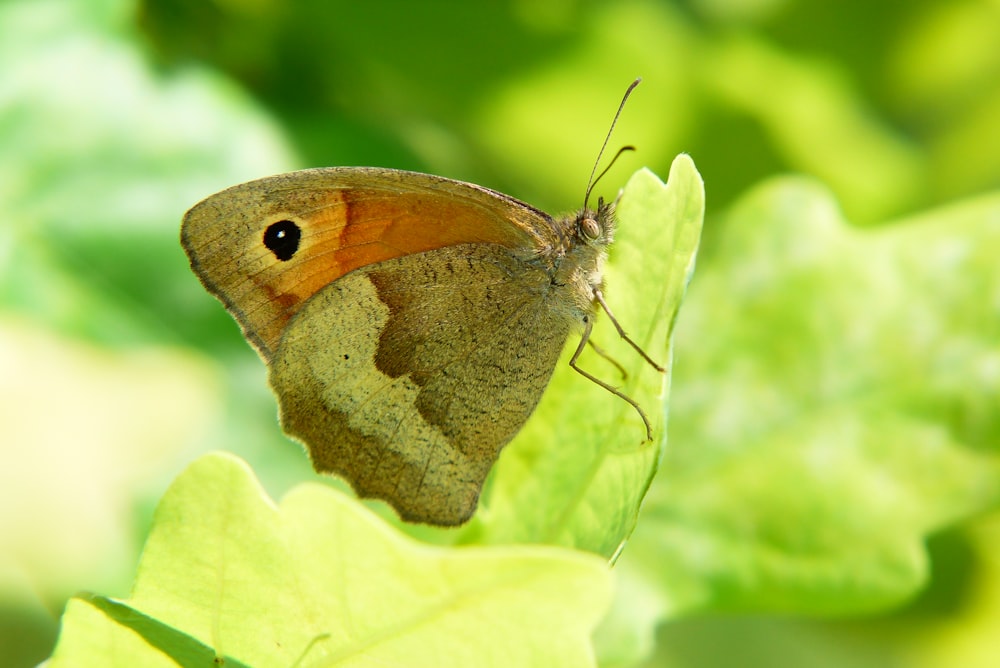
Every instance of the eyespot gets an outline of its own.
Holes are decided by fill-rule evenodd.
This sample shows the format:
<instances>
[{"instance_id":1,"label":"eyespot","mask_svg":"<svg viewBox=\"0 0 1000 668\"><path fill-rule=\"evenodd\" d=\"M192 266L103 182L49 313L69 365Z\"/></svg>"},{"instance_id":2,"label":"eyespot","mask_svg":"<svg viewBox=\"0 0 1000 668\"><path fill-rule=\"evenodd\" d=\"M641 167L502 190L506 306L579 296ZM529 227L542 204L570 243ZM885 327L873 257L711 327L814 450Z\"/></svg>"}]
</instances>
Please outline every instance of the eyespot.
<instances>
[{"instance_id":1,"label":"eyespot","mask_svg":"<svg viewBox=\"0 0 1000 668\"><path fill-rule=\"evenodd\" d=\"M280 261L288 261L295 255L299 247L301 236L301 230L295 222L288 220L280 220L268 226L263 235L263 243L274 255Z\"/></svg>"},{"instance_id":2,"label":"eyespot","mask_svg":"<svg viewBox=\"0 0 1000 668\"><path fill-rule=\"evenodd\" d=\"M580 220L579 227L582 234L587 240L594 241L600 238L601 232L600 226L594 218L588 215Z\"/></svg>"}]
</instances>

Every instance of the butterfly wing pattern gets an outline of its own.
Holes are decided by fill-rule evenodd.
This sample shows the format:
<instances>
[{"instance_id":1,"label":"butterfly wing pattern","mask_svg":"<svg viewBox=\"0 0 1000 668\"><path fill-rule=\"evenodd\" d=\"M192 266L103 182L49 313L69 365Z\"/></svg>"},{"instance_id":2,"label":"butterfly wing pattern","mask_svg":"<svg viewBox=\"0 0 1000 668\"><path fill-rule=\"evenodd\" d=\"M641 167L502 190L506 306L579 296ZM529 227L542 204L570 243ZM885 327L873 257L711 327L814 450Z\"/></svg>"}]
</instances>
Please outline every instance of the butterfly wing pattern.
<instances>
[{"instance_id":1,"label":"butterfly wing pattern","mask_svg":"<svg viewBox=\"0 0 1000 668\"><path fill-rule=\"evenodd\" d=\"M181 241L203 285L224 303L269 367L269 380L278 398L283 429L306 444L316 470L342 474L361 496L385 499L405 520L442 525L463 524L475 511L480 490L502 447L516 434L539 401L569 334L594 313L594 290L601 285L601 265L614 227L609 209L599 213L599 236L579 231L583 214L559 221L515 199L479 186L417 173L375 168L331 168L301 171L242 184L207 198L186 213Z\"/></svg>"}]
</instances>

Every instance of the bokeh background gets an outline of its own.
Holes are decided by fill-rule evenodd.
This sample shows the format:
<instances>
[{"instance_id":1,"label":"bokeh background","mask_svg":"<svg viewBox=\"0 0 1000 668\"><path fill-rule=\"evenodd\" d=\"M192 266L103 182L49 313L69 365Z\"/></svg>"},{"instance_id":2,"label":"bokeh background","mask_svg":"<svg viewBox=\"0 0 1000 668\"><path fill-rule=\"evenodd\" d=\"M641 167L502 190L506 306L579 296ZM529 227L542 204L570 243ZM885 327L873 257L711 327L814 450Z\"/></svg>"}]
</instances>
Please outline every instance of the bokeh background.
<instances>
[{"instance_id":1,"label":"bokeh background","mask_svg":"<svg viewBox=\"0 0 1000 668\"><path fill-rule=\"evenodd\" d=\"M868 228L993 192L1000 186L1000 6L996 0L915 1L781 0L416 2L111 0L6 0L0 4L0 660L8 666L34 665L50 652L64 600L80 589L125 596L153 506L173 476L202 451L222 446L248 459L274 496L313 475L300 449L280 435L262 367L229 318L191 276L177 239L180 218L190 205L226 185L295 168L332 165L374 165L419 170L489 185L554 213L579 207L592 164L623 90L636 75L644 78L621 118L611 145L636 144L598 188L611 197L630 172L645 164L664 177L676 153L691 153L706 183L708 214L700 262L709 262L726 234L725 212L749 188L782 172L810 175L828 187L853 225ZM983 666L1000 641L1000 521L995 510L934 535L929 542L932 578L923 592L901 607L846 619L703 615L662 625L649 666Z\"/></svg>"}]
</instances>

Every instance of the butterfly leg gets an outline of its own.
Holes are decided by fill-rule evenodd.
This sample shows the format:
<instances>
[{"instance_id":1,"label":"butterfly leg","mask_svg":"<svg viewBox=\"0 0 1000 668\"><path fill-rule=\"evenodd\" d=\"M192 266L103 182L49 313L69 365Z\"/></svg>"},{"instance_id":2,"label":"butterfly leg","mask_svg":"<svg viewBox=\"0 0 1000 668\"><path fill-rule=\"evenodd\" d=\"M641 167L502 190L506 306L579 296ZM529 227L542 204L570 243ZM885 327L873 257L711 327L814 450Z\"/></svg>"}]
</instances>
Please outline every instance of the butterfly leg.
<instances>
[{"instance_id":1,"label":"butterfly leg","mask_svg":"<svg viewBox=\"0 0 1000 668\"><path fill-rule=\"evenodd\" d=\"M651 441L653 437L651 425L643 409L639 406L637 402L616 388L601 380L577 366L577 360L589 340L592 329L592 319L586 315L584 321L585 329L578 346L568 364L576 371L589 380L600 386L609 392L629 403L637 412L645 425L646 433L646 440Z\"/></svg>"},{"instance_id":2,"label":"butterfly leg","mask_svg":"<svg viewBox=\"0 0 1000 668\"><path fill-rule=\"evenodd\" d=\"M616 368L624 380L628 378L627 370L609 353L592 341L594 339L588 339L587 344L593 349L595 353L602 357Z\"/></svg>"},{"instance_id":3,"label":"butterfly leg","mask_svg":"<svg viewBox=\"0 0 1000 668\"><path fill-rule=\"evenodd\" d=\"M594 297L608 316L616 329L620 337L630 345L652 366L659 372L664 373L665 368L653 361L649 355L635 342L630 338L621 326L604 300L603 295L599 289L594 289L593 293Z\"/></svg>"}]
</instances>

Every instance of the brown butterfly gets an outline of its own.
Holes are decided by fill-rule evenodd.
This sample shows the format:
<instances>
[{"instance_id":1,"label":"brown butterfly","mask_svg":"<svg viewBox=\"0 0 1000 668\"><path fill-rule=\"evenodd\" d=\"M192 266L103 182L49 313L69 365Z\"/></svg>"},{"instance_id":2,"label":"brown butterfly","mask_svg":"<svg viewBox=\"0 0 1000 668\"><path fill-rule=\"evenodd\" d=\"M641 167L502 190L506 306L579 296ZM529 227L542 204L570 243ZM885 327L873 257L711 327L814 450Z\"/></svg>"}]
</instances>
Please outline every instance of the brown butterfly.
<instances>
[{"instance_id":1,"label":"brown butterfly","mask_svg":"<svg viewBox=\"0 0 1000 668\"><path fill-rule=\"evenodd\" d=\"M604 302L602 268L615 226L612 205L605 203L558 220L535 208L489 188L425 174L390 169L338 167L299 171L248 182L209 196L186 213L180 237L193 269L208 291L221 300L268 366L270 383L278 398L283 429L306 444L316 470L343 475L361 496L387 500L404 520L441 525L460 525L473 514L483 484L502 447L518 432L538 403L571 331L583 332L570 366L631 404L641 415L651 439L650 423L635 401L575 365L590 333L598 306L610 314ZM611 318L621 335L659 369ZM627 90L620 111L638 79Z\"/></svg>"}]
</instances>

